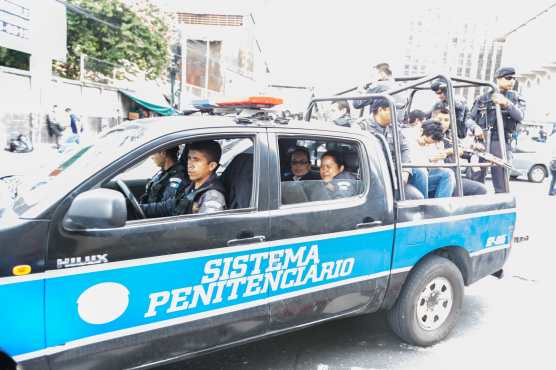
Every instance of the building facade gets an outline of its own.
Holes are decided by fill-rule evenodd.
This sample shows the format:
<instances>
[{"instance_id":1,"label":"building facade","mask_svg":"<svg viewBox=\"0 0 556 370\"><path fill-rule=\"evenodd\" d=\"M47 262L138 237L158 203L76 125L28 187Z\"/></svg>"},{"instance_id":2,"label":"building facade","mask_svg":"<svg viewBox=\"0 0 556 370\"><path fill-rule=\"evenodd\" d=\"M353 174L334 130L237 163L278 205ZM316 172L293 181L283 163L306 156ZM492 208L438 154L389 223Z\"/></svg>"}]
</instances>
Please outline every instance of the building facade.
<instances>
[{"instance_id":1,"label":"building facade","mask_svg":"<svg viewBox=\"0 0 556 370\"><path fill-rule=\"evenodd\" d=\"M185 12L177 11L177 20L180 36L180 48L181 56L178 81L181 85L181 99L182 104L194 99L219 98L225 96L234 96L255 95L261 92L267 84L266 76L268 71L259 43L255 36L255 21L251 14L229 11L224 14L216 14L205 9L198 11L194 8Z\"/></svg>"},{"instance_id":2,"label":"building facade","mask_svg":"<svg viewBox=\"0 0 556 370\"><path fill-rule=\"evenodd\" d=\"M438 8L429 8L423 10L410 21L407 43L402 67L404 76L425 75L436 73L444 73L455 76L473 79L492 81L494 72L501 64L503 43L495 40L497 19L493 16L483 18L476 14L467 15L464 13L453 10L448 11ZM478 88L457 89L456 94L470 103L481 93Z\"/></svg>"}]
</instances>

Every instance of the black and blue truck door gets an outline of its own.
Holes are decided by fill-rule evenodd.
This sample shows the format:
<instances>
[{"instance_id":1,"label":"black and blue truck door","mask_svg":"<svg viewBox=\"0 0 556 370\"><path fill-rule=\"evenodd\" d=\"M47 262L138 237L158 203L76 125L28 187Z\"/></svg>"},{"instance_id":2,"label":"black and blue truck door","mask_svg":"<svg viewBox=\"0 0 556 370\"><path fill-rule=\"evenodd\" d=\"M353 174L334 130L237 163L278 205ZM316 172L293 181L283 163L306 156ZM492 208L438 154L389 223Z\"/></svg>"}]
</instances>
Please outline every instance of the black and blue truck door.
<instances>
[{"instance_id":1,"label":"black and blue truck door","mask_svg":"<svg viewBox=\"0 0 556 370\"><path fill-rule=\"evenodd\" d=\"M147 364L263 334L268 331L269 313L265 295L245 295L246 275L249 271L245 263L251 254L262 253L267 249L264 240L268 234L267 197L259 190L265 187L264 181L268 178L266 133L264 129L240 128L227 133L225 129L188 131L188 136L175 134L148 144L138 153L132 153L101 172L65 199L55 212L49 238L48 275L46 282L46 330L47 346L55 348L50 357L51 366L56 369L83 367L92 369L125 368ZM110 187L107 182L134 165L139 157L144 158L167 145L209 139L223 143L231 140L250 140L254 143L250 153L253 181L251 201L247 207L215 213L129 221L120 227L70 229L63 224L71 203L82 193L96 187Z\"/></svg>"},{"instance_id":2,"label":"black and blue truck door","mask_svg":"<svg viewBox=\"0 0 556 370\"><path fill-rule=\"evenodd\" d=\"M271 185L271 194L281 194L273 198L273 209L270 213L271 239L275 246L271 245L270 250L277 249L286 250L290 257L283 269L282 285L269 294L271 321L271 330L278 330L362 310L374 311L379 308L386 289L390 268L393 239L393 199L388 170L376 139L367 135L321 131L307 136L307 130L289 130L269 129L269 143L275 154L270 163ZM296 145L319 145L311 151L311 161L317 171L323 150L333 148L343 152L346 158L345 169L356 178L357 190L349 197L337 199L322 194L322 181L290 182L281 181L280 159L291 144ZM338 180L338 187L347 185ZM355 164L347 162L355 160Z\"/></svg>"}]
</instances>

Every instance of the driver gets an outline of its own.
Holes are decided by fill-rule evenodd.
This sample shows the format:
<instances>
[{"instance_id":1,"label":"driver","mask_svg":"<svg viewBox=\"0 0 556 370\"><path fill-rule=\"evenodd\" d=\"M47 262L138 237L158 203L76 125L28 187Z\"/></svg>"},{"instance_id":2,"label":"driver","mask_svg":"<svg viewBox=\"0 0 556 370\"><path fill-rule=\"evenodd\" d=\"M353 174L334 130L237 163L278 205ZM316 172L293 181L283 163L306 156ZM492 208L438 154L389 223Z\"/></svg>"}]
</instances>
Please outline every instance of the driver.
<instances>
[{"instance_id":1,"label":"driver","mask_svg":"<svg viewBox=\"0 0 556 370\"><path fill-rule=\"evenodd\" d=\"M174 147L157 152L150 157L160 170L147 182L145 192L138 201L142 204L160 202L170 199L174 199L179 188L185 177L185 171L184 166L177 162L179 147Z\"/></svg>"},{"instance_id":2,"label":"driver","mask_svg":"<svg viewBox=\"0 0 556 370\"><path fill-rule=\"evenodd\" d=\"M226 205L225 196L225 189L223 185L216 175L215 172L219 165L221 154L221 147L216 141L210 140L191 143L189 146L187 166L188 175L191 182L186 187L181 186L175 198L173 198L160 202L145 204L140 205L146 217L164 217L184 214L207 213L216 212L224 210Z\"/></svg>"}]
</instances>

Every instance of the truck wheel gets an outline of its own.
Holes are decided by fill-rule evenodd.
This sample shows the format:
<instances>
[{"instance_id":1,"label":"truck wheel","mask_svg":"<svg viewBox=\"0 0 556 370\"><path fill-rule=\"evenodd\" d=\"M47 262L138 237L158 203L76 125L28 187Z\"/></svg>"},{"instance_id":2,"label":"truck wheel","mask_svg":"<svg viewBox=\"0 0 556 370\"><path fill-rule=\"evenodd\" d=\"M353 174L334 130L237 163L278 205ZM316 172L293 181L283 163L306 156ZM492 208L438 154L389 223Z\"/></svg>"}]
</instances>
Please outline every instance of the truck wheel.
<instances>
[{"instance_id":1,"label":"truck wheel","mask_svg":"<svg viewBox=\"0 0 556 370\"><path fill-rule=\"evenodd\" d=\"M436 343L445 338L451 331L455 325L462 306L464 289L463 280L460 270L448 259L432 255L417 265L408 278L395 304L388 312L387 317L392 329L401 339L410 344L421 346L428 346Z\"/></svg>"},{"instance_id":2,"label":"truck wheel","mask_svg":"<svg viewBox=\"0 0 556 370\"><path fill-rule=\"evenodd\" d=\"M548 175L545 170L543 166L537 164L532 167L529 171L528 175L528 179L530 182L541 183L545 178Z\"/></svg>"}]
</instances>

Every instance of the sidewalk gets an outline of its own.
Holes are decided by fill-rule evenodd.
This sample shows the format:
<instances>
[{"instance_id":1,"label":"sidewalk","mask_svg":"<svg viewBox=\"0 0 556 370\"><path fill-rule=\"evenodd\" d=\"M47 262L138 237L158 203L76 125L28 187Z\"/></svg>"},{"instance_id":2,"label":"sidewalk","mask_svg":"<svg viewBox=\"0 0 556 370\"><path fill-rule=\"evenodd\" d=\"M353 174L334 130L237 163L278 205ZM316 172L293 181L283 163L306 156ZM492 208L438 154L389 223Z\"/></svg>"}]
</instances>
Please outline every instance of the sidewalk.
<instances>
[{"instance_id":1,"label":"sidewalk","mask_svg":"<svg viewBox=\"0 0 556 370\"><path fill-rule=\"evenodd\" d=\"M35 170L43 166L53 162L61 155L51 144L39 144L35 146L33 151L28 153L14 153L6 151L2 148L0 151L0 177L8 175L19 175L32 173Z\"/></svg>"}]
</instances>

